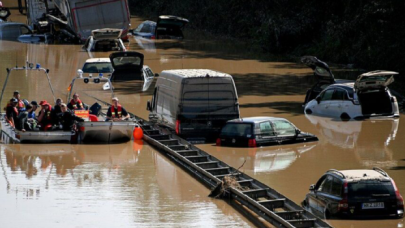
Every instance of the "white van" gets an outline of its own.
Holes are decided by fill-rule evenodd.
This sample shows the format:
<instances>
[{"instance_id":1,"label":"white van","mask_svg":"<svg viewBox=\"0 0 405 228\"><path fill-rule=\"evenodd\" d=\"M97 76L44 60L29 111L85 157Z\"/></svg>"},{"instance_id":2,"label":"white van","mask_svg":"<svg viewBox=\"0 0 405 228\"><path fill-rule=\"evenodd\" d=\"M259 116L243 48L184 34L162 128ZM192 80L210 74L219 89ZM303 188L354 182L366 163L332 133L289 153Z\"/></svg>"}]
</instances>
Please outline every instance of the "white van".
<instances>
[{"instance_id":1,"label":"white van","mask_svg":"<svg viewBox=\"0 0 405 228\"><path fill-rule=\"evenodd\" d=\"M150 111L149 118L151 121L175 130L176 134L184 136L187 138L203 138L207 140L215 139L219 135L221 128L225 125L228 120L239 118L239 106L236 88L232 76L228 74L216 71L204 69L184 69L180 70L170 70L162 71L156 83L155 89L153 94L152 101L148 101L147 110Z\"/></svg>"}]
</instances>

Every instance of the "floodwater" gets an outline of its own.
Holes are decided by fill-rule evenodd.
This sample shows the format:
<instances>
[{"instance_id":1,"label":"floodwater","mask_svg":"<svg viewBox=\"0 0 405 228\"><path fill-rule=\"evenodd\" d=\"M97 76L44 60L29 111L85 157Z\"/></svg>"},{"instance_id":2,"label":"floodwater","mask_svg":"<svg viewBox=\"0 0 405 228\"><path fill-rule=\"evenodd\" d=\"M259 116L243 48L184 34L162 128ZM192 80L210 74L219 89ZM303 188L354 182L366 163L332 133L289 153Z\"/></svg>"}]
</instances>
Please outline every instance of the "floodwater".
<instances>
[{"instance_id":1,"label":"floodwater","mask_svg":"<svg viewBox=\"0 0 405 228\"><path fill-rule=\"evenodd\" d=\"M252 224L225 202L207 197L209 190L150 146L139 142L130 142L125 144L105 145L0 145L0 212L1 227L25 227L30 226L55 227L252 227ZM183 41L150 41L129 37L128 49L141 52L145 55L145 64L158 73L166 69L191 68L207 68L225 72L234 76L239 97L241 116L274 116L287 118L303 131L317 134L320 142L252 149L216 147L210 143L198 146L235 168L242 165L241 170L282 193L299 204L304 198L310 185L315 183L328 169L360 169L381 167L394 179L401 193L405 196L405 153L403 149L405 129L404 114L398 120L353 121L343 122L328 118L305 116L301 107L306 90L312 83L309 69L300 64L265 60L243 51L245 47L229 42L220 42L212 40L187 39ZM80 45L65 45L23 44L16 42L0 41L0 82L5 80L7 67L21 66L27 61L40 64L49 69L56 96L66 101L68 93L67 89L70 82L89 55L80 49ZM14 90L20 90L22 97L31 100L47 100L52 103L52 94L42 75L37 72L19 71L9 80L3 101L3 106ZM141 93L142 83L114 83L115 94L126 109L147 119L146 102L151 99L152 87ZM339 228L395 228L404 226L403 219L389 220L329 220L330 224ZM108 101L109 94L101 90L101 86L93 85L91 89L79 95L85 103L96 102L89 95L99 95ZM93 57L108 57L109 53L93 53ZM133 18L132 28L138 25L142 19Z\"/></svg>"}]
</instances>

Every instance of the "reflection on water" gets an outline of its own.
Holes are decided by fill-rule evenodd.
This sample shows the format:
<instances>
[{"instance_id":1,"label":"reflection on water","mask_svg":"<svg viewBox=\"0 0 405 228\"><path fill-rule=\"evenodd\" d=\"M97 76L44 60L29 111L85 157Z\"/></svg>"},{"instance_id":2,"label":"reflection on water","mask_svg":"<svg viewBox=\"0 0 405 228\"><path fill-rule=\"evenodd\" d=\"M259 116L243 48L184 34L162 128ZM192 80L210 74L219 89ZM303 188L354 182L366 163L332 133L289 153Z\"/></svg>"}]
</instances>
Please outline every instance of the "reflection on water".
<instances>
[{"instance_id":1,"label":"reflection on water","mask_svg":"<svg viewBox=\"0 0 405 228\"><path fill-rule=\"evenodd\" d=\"M368 120L362 121L343 121L311 115L306 115L306 117L312 124L316 126L320 133L327 139L327 143L346 149L351 149L355 154L359 162L365 167L370 168L376 166L382 168L391 168L398 165L398 161L393 158L393 151L389 146L395 139L397 135L399 124L399 119Z\"/></svg>"},{"instance_id":2,"label":"reflection on water","mask_svg":"<svg viewBox=\"0 0 405 228\"><path fill-rule=\"evenodd\" d=\"M2 205L7 205L7 210L3 210L0 216L3 227L26 227L30 224L41 224L41 227L53 227L63 221L62 227L93 227L103 221L102 227L155 227L192 226L196 227L231 226L249 227L251 225L223 201L208 198L209 190L174 165L170 161L141 141L137 141L124 144L104 145L2 145L0 155L1 168L0 189ZM41 214L53 214L44 221L41 216L32 210L41 206ZM18 222L14 222L15 218L25 218ZM67 221L67 217L76 219Z\"/></svg>"},{"instance_id":3,"label":"reflection on water","mask_svg":"<svg viewBox=\"0 0 405 228\"><path fill-rule=\"evenodd\" d=\"M253 171L253 173L268 173L283 170L288 168L295 160L299 159L302 154L309 151L315 147L318 143L314 143L300 144L280 146L271 146L256 148L241 148L223 147L219 147L215 146L216 152L220 154L221 158L232 164L236 164L240 163L239 165L235 165L236 168L243 164L242 171ZM213 150L206 146L206 150ZM206 145L201 145L200 147L204 148Z\"/></svg>"}]
</instances>

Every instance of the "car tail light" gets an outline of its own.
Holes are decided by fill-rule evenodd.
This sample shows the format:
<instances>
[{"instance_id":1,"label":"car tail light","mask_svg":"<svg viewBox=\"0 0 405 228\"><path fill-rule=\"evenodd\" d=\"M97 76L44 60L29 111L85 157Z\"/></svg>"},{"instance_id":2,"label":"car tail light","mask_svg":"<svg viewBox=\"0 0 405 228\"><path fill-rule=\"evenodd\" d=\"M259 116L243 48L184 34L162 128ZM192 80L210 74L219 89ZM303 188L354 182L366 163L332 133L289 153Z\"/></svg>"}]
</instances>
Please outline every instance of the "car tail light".
<instances>
[{"instance_id":1,"label":"car tail light","mask_svg":"<svg viewBox=\"0 0 405 228\"><path fill-rule=\"evenodd\" d=\"M348 184L345 180L343 188L343 196L341 201L339 201L338 206L338 211L344 211L348 210L349 207L348 202Z\"/></svg>"},{"instance_id":2,"label":"car tail light","mask_svg":"<svg viewBox=\"0 0 405 228\"><path fill-rule=\"evenodd\" d=\"M392 96L391 99L392 104L393 103L397 102L397 100L395 96Z\"/></svg>"},{"instance_id":3,"label":"car tail light","mask_svg":"<svg viewBox=\"0 0 405 228\"><path fill-rule=\"evenodd\" d=\"M79 131L84 132L85 131L85 127L83 126L82 125L79 129Z\"/></svg>"},{"instance_id":4,"label":"car tail light","mask_svg":"<svg viewBox=\"0 0 405 228\"><path fill-rule=\"evenodd\" d=\"M157 38L153 35L149 38L151 39L155 39Z\"/></svg>"},{"instance_id":5,"label":"car tail light","mask_svg":"<svg viewBox=\"0 0 405 228\"><path fill-rule=\"evenodd\" d=\"M221 139L219 138L217 138L216 142L216 146L221 146Z\"/></svg>"},{"instance_id":6,"label":"car tail light","mask_svg":"<svg viewBox=\"0 0 405 228\"><path fill-rule=\"evenodd\" d=\"M176 120L176 125L175 130L176 134L180 134L180 124L181 124L180 120Z\"/></svg>"},{"instance_id":7,"label":"car tail light","mask_svg":"<svg viewBox=\"0 0 405 228\"><path fill-rule=\"evenodd\" d=\"M256 147L257 146L256 141L255 139L249 139L248 143L248 147Z\"/></svg>"},{"instance_id":8,"label":"car tail light","mask_svg":"<svg viewBox=\"0 0 405 228\"><path fill-rule=\"evenodd\" d=\"M396 196L397 202L397 206L402 208L404 207L404 203L403 198L399 192L399 191L394 181L395 180L391 180L392 184L393 184Z\"/></svg>"}]
</instances>

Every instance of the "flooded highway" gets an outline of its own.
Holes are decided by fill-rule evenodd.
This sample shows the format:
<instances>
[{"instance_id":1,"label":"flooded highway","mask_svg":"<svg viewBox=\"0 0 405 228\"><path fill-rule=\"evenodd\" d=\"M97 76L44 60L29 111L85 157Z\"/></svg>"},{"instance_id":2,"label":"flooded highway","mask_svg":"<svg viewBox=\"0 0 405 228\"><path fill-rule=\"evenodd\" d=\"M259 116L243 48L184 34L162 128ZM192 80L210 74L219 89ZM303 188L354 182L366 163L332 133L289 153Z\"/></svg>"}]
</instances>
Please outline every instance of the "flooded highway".
<instances>
[{"instance_id":1,"label":"flooded highway","mask_svg":"<svg viewBox=\"0 0 405 228\"><path fill-rule=\"evenodd\" d=\"M103 145L66 145L58 144L36 145L0 145L1 174L0 179L0 218L5 227L25 227L37 224L43 227L225 227L254 227L251 223L224 201L208 198L209 190L161 154L145 143L131 142L123 144ZM156 74L167 69L195 68L212 69L232 74L238 91L241 116L273 116L286 118L303 131L313 133L319 137L319 142L251 149L218 147L212 144L202 144L197 146L233 167L239 167L246 161L240 170L271 187L298 203L303 200L311 184L315 183L328 169L363 169L377 166L383 168L395 181L401 194L405 196L405 159L404 142L405 126L404 115L395 120L340 121L329 118L304 115L302 107L306 91L313 83L310 69L301 64L266 60L243 51L245 46L228 42L190 38L185 41L158 40L154 41L130 37L127 45L129 50L141 52L145 55L145 62ZM66 101L68 85L89 56L79 45L22 44L17 42L0 41L0 81L4 83L7 67L22 66L27 60L50 69L50 77L57 96ZM14 90L19 90L22 97L31 100L52 100L48 85L34 73L20 72L9 81L5 96L8 100ZM114 83L116 95L127 110L147 119L146 102L150 100L154 84L146 92L141 92L143 84L139 82L124 83ZM327 220L331 225L338 228L395 228L404 226L403 219L389 220ZM92 95L99 94L106 101L108 95L103 92L101 88L92 90ZM91 97L81 94L81 99L86 103L95 102ZM93 57L108 57L108 52L92 53ZM132 28L143 20L133 17Z\"/></svg>"}]
</instances>

